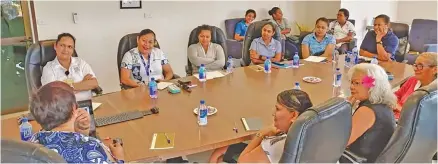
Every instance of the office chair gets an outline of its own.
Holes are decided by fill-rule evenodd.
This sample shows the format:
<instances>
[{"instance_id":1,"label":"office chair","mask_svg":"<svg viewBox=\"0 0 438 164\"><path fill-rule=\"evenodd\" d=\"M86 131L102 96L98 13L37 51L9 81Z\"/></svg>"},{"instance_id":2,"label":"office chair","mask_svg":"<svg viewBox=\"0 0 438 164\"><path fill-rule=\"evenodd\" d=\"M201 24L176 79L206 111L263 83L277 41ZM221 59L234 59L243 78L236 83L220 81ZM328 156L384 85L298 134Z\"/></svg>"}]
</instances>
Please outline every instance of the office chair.
<instances>
[{"instance_id":1,"label":"office chair","mask_svg":"<svg viewBox=\"0 0 438 164\"><path fill-rule=\"evenodd\" d=\"M346 99L335 97L317 106L309 108L297 118L289 129L286 140L284 150L279 163L336 163L345 149L351 133L352 121L351 104L344 100Z\"/></svg>"},{"instance_id":2,"label":"office chair","mask_svg":"<svg viewBox=\"0 0 438 164\"><path fill-rule=\"evenodd\" d=\"M226 42L226 38L224 32L219 28L214 26L210 26L212 31L211 38L211 42L214 43L221 45L224 51L226 61L225 59L224 67L228 57L227 50ZM193 44L195 44L199 42L198 38L198 34L200 26L199 26L194 29L191 32L189 36L188 47ZM186 72L187 76L189 76L193 75L193 68L191 63L189 59L187 57L187 61Z\"/></svg>"},{"instance_id":3,"label":"office chair","mask_svg":"<svg viewBox=\"0 0 438 164\"><path fill-rule=\"evenodd\" d=\"M378 163L430 163L437 151L437 100L437 83L436 80L429 85L417 89L408 99L403 106L400 119L398 121L398 125L388 143L375 162ZM367 161L367 159L351 152L347 150L345 151L351 155L350 161L362 163Z\"/></svg>"},{"instance_id":4,"label":"office chair","mask_svg":"<svg viewBox=\"0 0 438 164\"><path fill-rule=\"evenodd\" d=\"M242 54L242 64L243 66L247 66L250 65L251 62L249 49L250 49L251 44L254 39L261 37L261 33L262 27L266 24L270 22L268 21L256 21L258 22L254 22L249 25L246 33L243 45ZM284 40L280 38L280 34L279 30L275 24L274 24L276 31L273 37L275 39L281 42L282 46L282 55L284 55Z\"/></svg>"},{"instance_id":5,"label":"office chair","mask_svg":"<svg viewBox=\"0 0 438 164\"><path fill-rule=\"evenodd\" d=\"M436 52L437 48L437 20L419 19L414 19L411 25L411 28L409 34L409 43L410 47L409 51L418 52L418 53L429 52ZM418 54L414 53L405 53L405 60L409 61L407 63L409 64L413 64L418 56Z\"/></svg>"},{"instance_id":6,"label":"office chair","mask_svg":"<svg viewBox=\"0 0 438 164\"><path fill-rule=\"evenodd\" d=\"M1 148L1 163L67 163L59 154L54 151L48 149L41 145L28 142L14 140L2 139L1 142L2 147Z\"/></svg>"},{"instance_id":7,"label":"office chair","mask_svg":"<svg viewBox=\"0 0 438 164\"><path fill-rule=\"evenodd\" d=\"M121 68L120 68L122 60L126 52L127 52L133 48L137 47L137 36L140 34L138 33L132 33L124 36L120 39L118 48L117 57L117 65L119 77L119 82L120 80L121 75L120 72ZM133 88L120 83L121 89L126 89ZM155 43L154 47L156 48L160 48L158 41L155 38ZM181 77L175 74L174 75L172 78L173 79L179 78Z\"/></svg>"},{"instance_id":8,"label":"office chair","mask_svg":"<svg viewBox=\"0 0 438 164\"><path fill-rule=\"evenodd\" d=\"M402 23L390 22L390 26L393 32L397 37L399 40L399 45L395 55L395 60L398 62L402 62L404 59L405 55L407 52L409 36L409 25L404 23Z\"/></svg>"},{"instance_id":9,"label":"office chair","mask_svg":"<svg viewBox=\"0 0 438 164\"><path fill-rule=\"evenodd\" d=\"M31 95L38 89L42 86L41 79L43 68L48 62L54 60L56 56L56 53L54 49L54 45L57 40L47 40L43 41L40 41L37 43L31 45L28 50L25 61L25 73L27 86L28 90L28 94ZM101 95L103 91L99 86L91 91L97 95ZM72 57L78 57L76 50L74 50Z\"/></svg>"},{"instance_id":10,"label":"office chair","mask_svg":"<svg viewBox=\"0 0 438 164\"><path fill-rule=\"evenodd\" d=\"M235 28L237 24L238 23L245 19L243 18L236 18L232 19L226 19L225 21L226 37L227 54L232 56L233 58L237 59L241 59L242 57L242 53L243 41L238 41L234 39L235 32Z\"/></svg>"}]
</instances>

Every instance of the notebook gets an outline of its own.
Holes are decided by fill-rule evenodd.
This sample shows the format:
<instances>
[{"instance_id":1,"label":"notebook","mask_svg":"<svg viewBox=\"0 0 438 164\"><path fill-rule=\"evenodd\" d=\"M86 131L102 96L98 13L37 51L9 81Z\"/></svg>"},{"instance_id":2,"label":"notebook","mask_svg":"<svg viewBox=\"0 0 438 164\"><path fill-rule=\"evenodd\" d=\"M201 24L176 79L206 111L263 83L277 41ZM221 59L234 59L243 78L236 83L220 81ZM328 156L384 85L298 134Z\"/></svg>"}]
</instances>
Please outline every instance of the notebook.
<instances>
[{"instance_id":1,"label":"notebook","mask_svg":"<svg viewBox=\"0 0 438 164\"><path fill-rule=\"evenodd\" d=\"M162 90L173 84L174 83L168 82L161 82L157 83L157 86L158 90Z\"/></svg>"},{"instance_id":2,"label":"notebook","mask_svg":"<svg viewBox=\"0 0 438 164\"><path fill-rule=\"evenodd\" d=\"M256 131L261 129L263 125L262 122L263 121L259 118L241 118L241 119L246 131Z\"/></svg>"},{"instance_id":3,"label":"notebook","mask_svg":"<svg viewBox=\"0 0 438 164\"><path fill-rule=\"evenodd\" d=\"M154 150L159 149L169 149L174 148L175 133L154 133L153 136L151 145L150 149Z\"/></svg>"},{"instance_id":4,"label":"notebook","mask_svg":"<svg viewBox=\"0 0 438 164\"><path fill-rule=\"evenodd\" d=\"M216 78L224 77L225 75L219 71L210 71L212 72L207 72L206 74L207 80L210 80ZM195 76L198 80L199 78L199 74L195 74L192 76Z\"/></svg>"}]
</instances>

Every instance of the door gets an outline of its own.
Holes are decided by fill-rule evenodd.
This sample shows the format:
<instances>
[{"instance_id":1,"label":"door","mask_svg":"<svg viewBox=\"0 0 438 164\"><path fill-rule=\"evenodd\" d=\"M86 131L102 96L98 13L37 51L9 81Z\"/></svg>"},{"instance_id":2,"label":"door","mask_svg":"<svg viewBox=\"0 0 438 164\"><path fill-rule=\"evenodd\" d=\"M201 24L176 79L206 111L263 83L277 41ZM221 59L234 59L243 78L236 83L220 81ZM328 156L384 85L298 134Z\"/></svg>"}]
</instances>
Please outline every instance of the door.
<instances>
[{"instance_id":1,"label":"door","mask_svg":"<svg viewBox=\"0 0 438 164\"><path fill-rule=\"evenodd\" d=\"M27 49L32 43L32 34L30 18L29 5L29 1L7 0L2 0L1 3L1 74L1 114L15 112L22 110L27 110L29 97L27 90L26 80L24 70L24 65Z\"/></svg>"}]
</instances>

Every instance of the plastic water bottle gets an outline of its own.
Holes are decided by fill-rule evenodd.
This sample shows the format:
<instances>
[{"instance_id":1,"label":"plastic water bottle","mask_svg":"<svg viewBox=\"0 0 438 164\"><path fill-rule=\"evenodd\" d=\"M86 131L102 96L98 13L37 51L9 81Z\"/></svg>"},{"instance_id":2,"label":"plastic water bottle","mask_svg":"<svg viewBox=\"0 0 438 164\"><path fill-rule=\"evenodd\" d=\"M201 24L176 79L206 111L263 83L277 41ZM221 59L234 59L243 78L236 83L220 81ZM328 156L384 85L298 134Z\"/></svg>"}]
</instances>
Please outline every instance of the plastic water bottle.
<instances>
[{"instance_id":1,"label":"plastic water bottle","mask_svg":"<svg viewBox=\"0 0 438 164\"><path fill-rule=\"evenodd\" d=\"M336 70L334 74L334 82L333 86L338 87L342 86L341 85L342 77L342 73L340 72L340 68L336 68Z\"/></svg>"},{"instance_id":2,"label":"plastic water bottle","mask_svg":"<svg viewBox=\"0 0 438 164\"><path fill-rule=\"evenodd\" d=\"M267 58L264 63L264 72L267 73L271 73L271 64L270 57L267 57Z\"/></svg>"},{"instance_id":3,"label":"plastic water bottle","mask_svg":"<svg viewBox=\"0 0 438 164\"><path fill-rule=\"evenodd\" d=\"M206 70L204 64L201 64L201 65L198 71L199 75L199 81L204 82L206 81Z\"/></svg>"},{"instance_id":4,"label":"plastic water bottle","mask_svg":"<svg viewBox=\"0 0 438 164\"><path fill-rule=\"evenodd\" d=\"M299 82L295 82L295 86L294 89L301 90L301 88Z\"/></svg>"},{"instance_id":5,"label":"plastic water bottle","mask_svg":"<svg viewBox=\"0 0 438 164\"><path fill-rule=\"evenodd\" d=\"M348 51L345 57L345 61L344 66L346 67L350 67L350 63L351 65L350 61L351 62L350 56L351 58L351 53L352 52Z\"/></svg>"},{"instance_id":6,"label":"plastic water bottle","mask_svg":"<svg viewBox=\"0 0 438 164\"><path fill-rule=\"evenodd\" d=\"M158 93L157 83L155 82L155 78L151 78L151 80L148 85L149 89L149 91L150 97L156 99L154 98L158 98L157 92Z\"/></svg>"},{"instance_id":7,"label":"plastic water bottle","mask_svg":"<svg viewBox=\"0 0 438 164\"><path fill-rule=\"evenodd\" d=\"M350 59L351 61L351 65L349 66L355 66L353 65L358 64L358 60L359 54L357 46L355 45L353 49L352 50L352 58Z\"/></svg>"},{"instance_id":8,"label":"plastic water bottle","mask_svg":"<svg viewBox=\"0 0 438 164\"><path fill-rule=\"evenodd\" d=\"M29 123L27 118L22 118L21 121L21 123L19 127L20 132L21 140L26 141L28 141L32 136L32 125Z\"/></svg>"},{"instance_id":9,"label":"plastic water bottle","mask_svg":"<svg viewBox=\"0 0 438 164\"><path fill-rule=\"evenodd\" d=\"M371 61L370 63L373 64L378 64L378 62L377 57L374 57Z\"/></svg>"},{"instance_id":10,"label":"plastic water bottle","mask_svg":"<svg viewBox=\"0 0 438 164\"><path fill-rule=\"evenodd\" d=\"M299 59L300 61L299 57L298 52L295 52L295 56L294 54L293 59L292 68L299 68L300 64Z\"/></svg>"},{"instance_id":11,"label":"plastic water bottle","mask_svg":"<svg viewBox=\"0 0 438 164\"><path fill-rule=\"evenodd\" d=\"M206 105L205 106L205 102L206 101L202 100L200 101L200 105L198 109L198 123L200 126L204 126L207 125L208 121L207 119L208 113L208 109Z\"/></svg>"},{"instance_id":12,"label":"plastic water bottle","mask_svg":"<svg viewBox=\"0 0 438 164\"><path fill-rule=\"evenodd\" d=\"M229 57L228 55L227 65L226 69L227 73L232 73L233 71L233 62L231 54Z\"/></svg>"}]
</instances>

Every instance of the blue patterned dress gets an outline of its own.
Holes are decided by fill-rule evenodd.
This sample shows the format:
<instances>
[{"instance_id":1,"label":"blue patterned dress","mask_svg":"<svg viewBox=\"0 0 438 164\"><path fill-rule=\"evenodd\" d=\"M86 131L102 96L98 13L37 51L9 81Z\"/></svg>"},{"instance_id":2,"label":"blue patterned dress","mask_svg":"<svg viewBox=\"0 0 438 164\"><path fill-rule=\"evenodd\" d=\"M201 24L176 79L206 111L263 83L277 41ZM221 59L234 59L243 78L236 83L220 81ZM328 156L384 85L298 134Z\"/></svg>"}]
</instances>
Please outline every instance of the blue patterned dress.
<instances>
[{"instance_id":1,"label":"blue patterned dress","mask_svg":"<svg viewBox=\"0 0 438 164\"><path fill-rule=\"evenodd\" d=\"M42 131L33 135L30 141L36 143L40 144L56 152L62 156L68 163L112 163L104 150L106 150L110 153L109 148L105 146L102 142L95 138L83 135L79 133L73 132L49 131Z\"/></svg>"}]
</instances>

